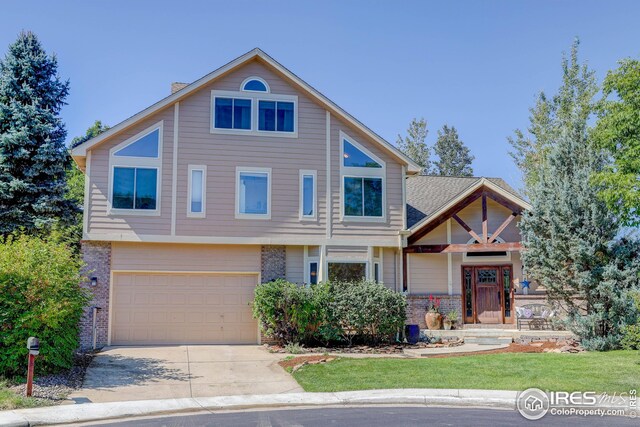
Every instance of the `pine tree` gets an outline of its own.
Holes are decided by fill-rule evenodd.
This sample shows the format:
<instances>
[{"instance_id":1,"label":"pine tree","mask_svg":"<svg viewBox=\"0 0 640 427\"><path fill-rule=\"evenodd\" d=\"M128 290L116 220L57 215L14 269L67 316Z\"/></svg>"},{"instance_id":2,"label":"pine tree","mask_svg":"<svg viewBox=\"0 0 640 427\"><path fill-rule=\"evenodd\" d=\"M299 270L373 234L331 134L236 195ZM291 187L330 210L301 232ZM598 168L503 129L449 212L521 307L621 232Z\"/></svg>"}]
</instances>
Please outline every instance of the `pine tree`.
<instances>
[{"instance_id":1,"label":"pine tree","mask_svg":"<svg viewBox=\"0 0 640 427\"><path fill-rule=\"evenodd\" d=\"M396 144L401 151L416 162L420 166L423 168L423 173L427 174L431 171L430 151L425 142L428 133L427 124L424 118L419 119L413 118L407 131L407 136L403 138L400 134L398 136Z\"/></svg>"},{"instance_id":2,"label":"pine tree","mask_svg":"<svg viewBox=\"0 0 640 427\"><path fill-rule=\"evenodd\" d=\"M550 147L558 138L567 126L571 126L575 117L585 124L594 111L594 104L593 99L598 90L594 72L585 64L581 64L578 57L579 40L577 38L572 45L569 57L563 54L562 63L562 84L556 95L550 98L543 92L538 95L535 106L530 109L529 126L527 132L516 130L514 137L509 137L508 141L512 147L510 154L521 171L525 187L523 192L527 193L529 187L534 184L538 178L538 167L543 161Z\"/></svg>"},{"instance_id":3,"label":"pine tree","mask_svg":"<svg viewBox=\"0 0 640 427\"><path fill-rule=\"evenodd\" d=\"M65 176L68 154L64 143L66 132L59 114L69 90L69 83L61 81L57 73L57 57L47 55L36 36L30 32L22 32L15 43L9 46L8 52L0 64L0 236L24 228L25 232L37 233L46 232L57 218L64 218L73 214L73 207L65 197L66 187Z\"/></svg>"},{"instance_id":4,"label":"pine tree","mask_svg":"<svg viewBox=\"0 0 640 427\"><path fill-rule=\"evenodd\" d=\"M473 176L473 170L471 165L475 157L471 155L468 147L460 140L455 127L444 125L442 129L438 131L438 138L434 147L434 151L439 159L434 164L434 169L433 173L443 176Z\"/></svg>"}]
</instances>

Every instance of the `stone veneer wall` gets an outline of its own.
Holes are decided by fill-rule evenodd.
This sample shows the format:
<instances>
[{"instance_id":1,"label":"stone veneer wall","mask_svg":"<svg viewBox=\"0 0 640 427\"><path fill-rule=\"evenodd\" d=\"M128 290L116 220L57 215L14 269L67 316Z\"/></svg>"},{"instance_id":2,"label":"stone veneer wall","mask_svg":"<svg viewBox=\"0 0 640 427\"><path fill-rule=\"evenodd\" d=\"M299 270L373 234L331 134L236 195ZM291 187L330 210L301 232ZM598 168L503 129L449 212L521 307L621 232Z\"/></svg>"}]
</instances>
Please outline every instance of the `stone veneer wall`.
<instances>
[{"instance_id":1,"label":"stone veneer wall","mask_svg":"<svg viewBox=\"0 0 640 427\"><path fill-rule=\"evenodd\" d=\"M261 281L264 283L274 280L286 277L286 246L274 246L261 246Z\"/></svg>"},{"instance_id":2,"label":"stone veneer wall","mask_svg":"<svg viewBox=\"0 0 640 427\"><path fill-rule=\"evenodd\" d=\"M407 324L419 324L421 329L426 329L425 316L429 302L429 295L407 295ZM462 295L433 295L441 300L440 311L444 316L450 311L455 309L461 317L462 311Z\"/></svg>"},{"instance_id":3,"label":"stone veneer wall","mask_svg":"<svg viewBox=\"0 0 640 427\"><path fill-rule=\"evenodd\" d=\"M96 343L97 349L107 345L108 339L109 297L111 262L111 242L87 241L81 241L81 248L82 257L87 266L83 272L89 280L80 286L87 289L91 292L93 297L86 308L80 322L80 348L83 350L88 350L92 348L93 342L93 313L92 306L99 306L101 309L97 311ZM97 286L91 286L90 277L97 277Z\"/></svg>"}]
</instances>

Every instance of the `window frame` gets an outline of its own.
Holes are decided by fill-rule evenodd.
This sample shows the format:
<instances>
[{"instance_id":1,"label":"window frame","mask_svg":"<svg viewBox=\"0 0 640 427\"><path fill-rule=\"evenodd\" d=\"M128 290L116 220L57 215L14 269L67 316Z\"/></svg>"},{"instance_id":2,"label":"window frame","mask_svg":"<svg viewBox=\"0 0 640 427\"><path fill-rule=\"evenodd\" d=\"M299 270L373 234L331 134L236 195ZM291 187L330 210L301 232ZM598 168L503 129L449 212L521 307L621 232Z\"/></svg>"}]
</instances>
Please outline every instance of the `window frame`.
<instances>
[{"instance_id":1,"label":"window frame","mask_svg":"<svg viewBox=\"0 0 640 427\"><path fill-rule=\"evenodd\" d=\"M317 212L317 170L299 170L299 221L310 221L317 220L318 217ZM313 198L312 202L313 206L313 215L304 215L304 178L307 176L311 176L313 179Z\"/></svg>"},{"instance_id":2,"label":"window frame","mask_svg":"<svg viewBox=\"0 0 640 427\"><path fill-rule=\"evenodd\" d=\"M510 262L512 257L510 251L503 251L507 254L504 256L473 256L469 257L467 252L463 253L463 263L488 262ZM496 243L505 243L505 241L500 237L496 237ZM476 241L475 238L472 238L467 241L468 245L472 244ZM489 237L493 237L490 234Z\"/></svg>"},{"instance_id":3,"label":"window frame","mask_svg":"<svg viewBox=\"0 0 640 427\"><path fill-rule=\"evenodd\" d=\"M380 158L367 149L356 140L341 130L339 133L340 141L339 163L340 167L340 218L341 222L387 222L386 174L386 163ZM354 178L380 178L382 186L382 216L365 216L363 211L363 215L359 216L355 215L345 215L345 177ZM345 140L380 164L381 168L354 167L352 166L344 166L344 142Z\"/></svg>"},{"instance_id":4,"label":"window frame","mask_svg":"<svg viewBox=\"0 0 640 427\"><path fill-rule=\"evenodd\" d=\"M207 165L188 165L188 180L187 203L187 217L192 218L206 218L206 192L207 170ZM193 172L196 171L202 171L202 212L192 212L192 192Z\"/></svg>"},{"instance_id":5,"label":"window frame","mask_svg":"<svg viewBox=\"0 0 640 427\"><path fill-rule=\"evenodd\" d=\"M210 134L240 135L247 135L272 137L298 138L298 95L293 95L273 94L269 92L251 91L244 91L212 90L210 104ZM216 98L227 98L251 100L251 129L215 128L215 102ZM259 101L280 101L293 103L294 112L293 121L293 132L258 130L259 118ZM258 79L254 77L250 79Z\"/></svg>"},{"instance_id":6,"label":"window frame","mask_svg":"<svg viewBox=\"0 0 640 427\"><path fill-rule=\"evenodd\" d=\"M240 90L244 92L260 93L261 94L269 93L271 92L269 84L262 78L258 76L250 76L243 80L243 81L240 86ZM266 92L264 91L258 91L246 89L244 89L245 85L252 80L256 80L259 81L264 84L266 88Z\"/></svg>"},{"instance_id":7,"label":"window frame","mask_svg":"<svg viewBox=\"0 0 640 427\"><path fill-rule=\"evenodd\" d=\"M236 168L235 199L235 219L250 219L269 220L271 219L272 199L272 168L252 167L244 167L238 166ZM267 214L240 213L240 203L241 183L240 178L242 173L263 173L267 175Z\"/></svg>"},{"instance_id":8,"label":"window frame","mask_svg":"<svg viewBox=\"0 0 640 427\"><path fill-rule=\"evenodd\" d=\"M162 166L163 148L163 121L159 121L115 146L109 150L108 192L107 207L107 216L159 216L161 212ZM139 209L113 208L113 181L116 167L127 168L152 169L156 169L156 209ZM149 157L115 156L114 154L129 145L156 130L158 128L158 158Z\"/></svg>"}]
</instances>

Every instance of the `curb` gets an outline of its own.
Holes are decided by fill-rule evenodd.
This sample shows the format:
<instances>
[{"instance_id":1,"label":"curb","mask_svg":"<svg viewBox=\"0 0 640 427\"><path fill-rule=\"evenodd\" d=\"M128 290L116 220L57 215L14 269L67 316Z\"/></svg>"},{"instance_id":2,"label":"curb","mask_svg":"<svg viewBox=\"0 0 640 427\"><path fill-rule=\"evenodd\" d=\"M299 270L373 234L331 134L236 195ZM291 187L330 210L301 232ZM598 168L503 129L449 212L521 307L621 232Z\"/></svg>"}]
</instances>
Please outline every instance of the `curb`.
<instances>
[{"instance_id":1,"label":"curb","mask_svg":"<svg viewBox=\"0 0 640 427\"><path fill-rule=\"evenodd\" d=\"M351 405L390 405L407 404L412 405L476 407L514 409L517 392L513 391L450 389L392 389L390 390L377 390L325 393L296 393L261 395L241 395L200 398L188 398L83 404L4 411L0 413L0 426L13 427L26 427L44 425L66 424L134 417L158 415L207 410L212 411L288 407L313 407Z\"/></svg>"}]
</instances>

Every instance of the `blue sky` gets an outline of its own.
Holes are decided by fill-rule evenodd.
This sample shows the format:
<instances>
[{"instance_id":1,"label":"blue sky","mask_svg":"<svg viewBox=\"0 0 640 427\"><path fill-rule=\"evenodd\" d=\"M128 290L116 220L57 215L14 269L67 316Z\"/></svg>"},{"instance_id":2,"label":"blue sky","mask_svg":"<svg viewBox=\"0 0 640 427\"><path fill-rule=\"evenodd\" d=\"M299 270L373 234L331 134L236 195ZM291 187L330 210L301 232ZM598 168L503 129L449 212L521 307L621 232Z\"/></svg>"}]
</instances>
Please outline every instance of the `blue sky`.
<instances>
[{"instance_id":1,"label":"blue sky","mask_svg":"<svg viewBox=\"0 0 640 427\"><path fill-rule=\"evenodd\" d=\"M392 143L400 132L404 133L412 117L424 117L429 125L428 143L435 142L437 131L444 123L456 126L462 138L476 157L473 170L478 175L503 177L518 187L520 177L509 156L506 138L517 128L527 127L528 110L540 90L553 91L559 86L561 52L568 50L575 35L581 37L581 55L597 73L599 80L623 57L640 57L640 2L634 1L332 1L160 1L23 1L3 2L0 48L4 52L22 28L35 31L48 51L58 54L60 75L71 80L71 93L63 113L70 138L82 134L97 118L112 126L168 94L171 81L191 81L258 46Z\"/></svg>"}]
</instances>

